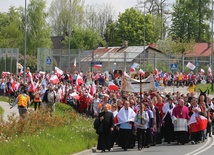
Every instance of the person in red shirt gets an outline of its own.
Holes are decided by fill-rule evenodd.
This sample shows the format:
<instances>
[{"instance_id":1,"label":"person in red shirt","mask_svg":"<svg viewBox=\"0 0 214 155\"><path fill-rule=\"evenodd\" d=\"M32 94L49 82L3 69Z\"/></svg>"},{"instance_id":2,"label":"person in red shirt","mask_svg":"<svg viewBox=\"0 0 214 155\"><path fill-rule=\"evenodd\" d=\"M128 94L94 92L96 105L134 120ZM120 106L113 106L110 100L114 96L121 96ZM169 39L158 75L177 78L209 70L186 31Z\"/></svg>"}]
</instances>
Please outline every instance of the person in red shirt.
<instances>
[{"instance_id":1,"label":"person in red shirt","mask_svg":"<svg viewBox=\"0 0 214 155\"><path fill-rule=\"evenodd\" d=\"M87 112L89 105L89 98L87 93L82 93L84 94L81 94L79 102L80 102L80 106L78 110L79 110L80 113L87 113Z\"/></svg>"}]
</instances>

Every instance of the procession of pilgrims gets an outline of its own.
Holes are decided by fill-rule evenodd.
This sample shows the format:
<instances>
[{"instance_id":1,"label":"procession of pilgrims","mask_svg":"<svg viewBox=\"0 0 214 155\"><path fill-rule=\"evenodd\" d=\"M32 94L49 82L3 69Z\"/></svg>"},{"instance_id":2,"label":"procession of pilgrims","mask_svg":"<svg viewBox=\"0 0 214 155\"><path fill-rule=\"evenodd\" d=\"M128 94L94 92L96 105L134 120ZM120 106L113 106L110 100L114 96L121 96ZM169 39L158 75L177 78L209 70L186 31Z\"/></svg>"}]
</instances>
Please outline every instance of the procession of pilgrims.
<instances>
[{"instance_id":1,"label":"procession of pilgrims","mask_svg":"<svg viewBox=\"0 0 214 155\"><path fill-rule=\"evenodd\" d=\"M28 85L31 99L33 101L35 91L41 92L40 94L49 88L52 87L56 97L54 102L59 102L67 104L71 106L79 112L85 114L94 118L94 127L98 137L97 150L101 150L101 152L110 151L115 147L119 147L125 151L136 148L140 150L163 143L183 145L190 143L194 145L203 142L213 134L213 124L214 99L209 98L209 96L206 90L201 90L199 97L196 97L194 83L190 83L193 87L188 87L189 93L185 94L181 94L180 92L168 93L154 89L152 89L139 93L139 90L133 91L121 91L121 84L120 86L121 77L119 76L113 79L114 73L89 72L85 73L76 71L73 73L65 73L60 69L55 67L55 71L51 74L41 72L31 73L29 68L27 68L26 77L27 83L23 83L23 76L7 73L6 72L2 79L1 84L6 86L0 91L5 95L18 90L23 85ZM117 76L122 74L116 72ZM139 77L133 76L137 79Z\"/></svg>"},{"instance_id":2,"label":"procession of pilgrims","mask_svg":"<svg viewBox=\"0 0 214 155\"><path fill-rule=\"evenodd\" d=\"M97 150L101 150L101 152L110 151L114 149L114 147L118 147L126 151L129 149L136 149L141 150L165 143L171 145L175 144L180 145L190 144L194 145L205 141L214 134L214 99L209 98L208 90L200 90L200 94L196 98L195 86L193 90L188 87L189 94L181 94L179 91L174 93L159 92L156 90L143 91L141 95L139 92L123 92L120 98L115 91L110 91L106 94L99 90L95 95L95 101L93 104L95 109L94 118L95 116L94 127L98 136L98 141ZM97 106L97 99L99 99L99 105ZM102 96L99 98L96 96Z\"/></svg>"}]
</instances>

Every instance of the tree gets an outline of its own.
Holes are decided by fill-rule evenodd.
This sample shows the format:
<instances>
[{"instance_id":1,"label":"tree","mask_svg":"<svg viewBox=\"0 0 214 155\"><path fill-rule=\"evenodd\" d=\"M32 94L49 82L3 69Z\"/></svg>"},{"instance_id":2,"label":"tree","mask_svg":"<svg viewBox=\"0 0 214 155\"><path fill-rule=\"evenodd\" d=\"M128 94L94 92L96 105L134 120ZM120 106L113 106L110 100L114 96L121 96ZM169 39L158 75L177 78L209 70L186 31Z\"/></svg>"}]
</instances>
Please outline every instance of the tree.
<instances>
[{"instance_id":1,"label":"tree","mask_svg":"<svg viewBox=\"0 0 214 155\"><path fill-rule=\"evenodd\" d=\"M132 46L134 45L136 46L139 45L143 45L144 43L147 44L155 42L156 40L154 33L154 28L152 24L152 15L147 14L144 19L144 15L139 11L133 8L129 9L126 9L126 11L124 13L120 14L118 19L115 24L114 33L115 40L113 45L121 45L122 42L126 40L130 43L128 44ZM108 38L111 38L111 34L108 34ZM145 36L144 34L144 25L145 26ZM109 30L108 30L109 32L111 31ZM113 41L108 41L111 42ZM144 21L145 19L145 23Z\"/></svg>"},{"instance_id":2,"label":"tree","mask_svg":"<svg viewBox=\"0 0 214 155\"><path fill-rule=\"evenodd\" d=\"M195 2L197 1L193 0L177 0L175 4L173 5L173 9L174 11L172 15L172 23L170 31L170 35L175 39L187 37L187 41L189 41L193 39L197 42L206 42L210 40L209 20L211 16L211 12L209 8L210 3L209 0L198 0L196 4Z\"/></svg>"},{"instance_id":3,"label":"tree","mask_svg":"<svg viewBox=\"0 0 214 155\"><path fill-rule=\"evenodd\" d=\"M52 31L52 35L68 35L69 31L69 29L71 30L76 26L82 26L82 25L84 21L84 0L53 0L49 9L49 24L51 25ZM70 7L71 5L71 9Z\"/></svg>"},{"instance_id":4,"label":"tree","mask_svg":"<svg viewBox=\"0 0 214 155\"><path fill-rule=\"evenodd\" d=\"M93 29L80 27L73 27L73 33L71 34L70 43L72 49L80 49L82 50L95 49L101 42L104 46L105 44L105 43L101 37L98 32L94 31ZM66 37L65 45L66 44L68 44L68 37Z\"/></svg>"},{"instance_id":5,"label":"tree","mask_svg":"<svg viewBox=\"0 0 214 155\"><path fill-rule=\"evenodd\" d=\"M90 5L86 7L85 12L85 25L89 28L91 28L99 32L100 36L103 38L105 38L106 29L110 23L111 24L113 21L113 17L115 13L115 12L112 5L111 4L107 4L103 3L102 5Z\"/></svg>"},{"instance_id":6,"label":"tree","mask_svg":"<svg viewBox=\"0 0 214 155\"><path fill-rule=\"evenodd\" d=\"M144 10L142 11L146 13L146 14L150 14L152 15L154 20L153 19L153 24L156 30L155 37L163 40L166 38L167 33L169 24L170 21L169 21L171 14L170 8L171 4L165 0L138 0L138 2L136 8L140 10Z\"/></svg>"},{"instance_id":7,"label":"tree","mask_svg":"<svg viewBox=\"0 0 214 155\"><path fill-rule=\"evenodd\" d=\"M0 24L1 22L0 29L0 47L5 48L18 48L22 49L23 45L23 32L21 26L22 22L20 16L20 9L15 8L11 6L8 13L0 13Z\"/></svg>"},{"instance_id":8,"label":"tree","mask_svg":"<svg viewBox=\"0 0 214 155\"><path fill-rule=\"evenodd\" d=\"M29 6L28 4L27 13L27 53L35 56L37 53L37 49L40 48L49 48L51 47L50 30L46 22L47 17L47 13L45 11L46 6L45 8L46 3L45 0L31 0Z\"/></svg>"}]
</instances>

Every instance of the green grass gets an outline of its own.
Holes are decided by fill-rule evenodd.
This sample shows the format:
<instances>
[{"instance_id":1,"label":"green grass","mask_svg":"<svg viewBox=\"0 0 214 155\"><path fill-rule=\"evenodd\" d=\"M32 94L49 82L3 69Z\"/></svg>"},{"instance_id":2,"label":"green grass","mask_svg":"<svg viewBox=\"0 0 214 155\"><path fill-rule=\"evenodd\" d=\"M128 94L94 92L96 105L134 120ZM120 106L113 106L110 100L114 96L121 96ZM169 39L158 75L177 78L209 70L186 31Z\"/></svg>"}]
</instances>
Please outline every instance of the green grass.
<instances>
[{"instance_id":1,"label":"green grass","mask_svg":"<svg viewBox=\"0 0 214 155\"><path fill-rule=\"evenodd\" d=\"M2 107L0 107L0 115L3 115L4 111Z\"/></svg>"},{"instance_id":2,"label":"green grass","mask_svg":"<svg viewBox=\"0 0 214 155\"><path fill-rule=\"evenodd\" d=\"M61 128L48 129L42 132L39 132L33 136L28 136L18 137L14 140L8 143L4 143L0 145L0 149L2 154L7 155L24 155L22 154L29 155L64 155L71 154L82 151L83 150L88 149L96 145L97 140L97 136L96 136L94 131L91 126L91 119L81 118L81 117L76 121L75 121L73 125L69 126L59 127Z\"/></svg>"},{"instance_id":3,"label":"green grass","mask_svg":"<svg viewBox=\"0 0 214 155\"><path fill-rule=\"evenodd\" d=\"M67 121L65 125L58 127L51 128L47 128L42 130L40 129L34 133L29 136L22 134L13 138L3 139L0 133L0 150L1 150L0 154L5 155L35 155L64 155L73 154L96 146L97 142L97 136L93 127L93 119L86 117L76 113L70 106L60 103L56 103L56 110L54 114L68 120L72 118L76 120L71 121ZM1 134L1 128L0 131Z\"/></svg>"},{"instance_id":4,"label":"green grass","mask_svg":"<svg viewBox=\"0 0 214 155\"><path fill-rule=\"evenodd\" d=\"M8 102L9 99L7 98L9 97L1 96L0 97L0 101L7 102Z\"/></svg>"},{"instance_id":5,"label":"green grass","mask_svg":"<svg viewBox=\"0 0 214 155\"><path fill-rule=\"evenodd\" d=\"M212 89L211 84L207 83L209 84L202 85L204 84L197 84L196 87L196 92L200 92L199 88L200 89L203 91L207 90L208 89L209 90L209 94L214 94L214 90L213 91L212 91L211 87ZM213 84L213 89L214 89L214 85ZM207 93L208 93L208 92L207 91Z\"/></svg>"}]
</instances>

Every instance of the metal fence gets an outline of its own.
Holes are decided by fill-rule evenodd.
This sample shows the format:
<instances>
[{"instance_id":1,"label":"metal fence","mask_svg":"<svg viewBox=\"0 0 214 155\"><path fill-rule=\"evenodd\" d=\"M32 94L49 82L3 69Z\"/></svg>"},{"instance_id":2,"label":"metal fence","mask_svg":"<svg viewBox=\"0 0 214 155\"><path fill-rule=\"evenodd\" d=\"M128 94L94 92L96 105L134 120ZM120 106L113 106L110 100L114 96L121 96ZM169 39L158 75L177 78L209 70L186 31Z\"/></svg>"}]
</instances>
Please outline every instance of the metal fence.
<instances>
[{"instance_id":1,"label":"metal fence","mask_svg":"<svg viewBox=\"0 0 214 155\"><path fill-rule=\"evenodd\" d=\"M76 58L76 63L77 67L76 69L84 72L91 71L98 71L93 66L93 64L98 63L102 63L101 71L112 70L124 70L129 71L131 65L135 62L139 63L144 71L154 71L155 67L159 70L168 71L170 70L170 64L178 64L178 71L182 71L187 72L191 70L184 66L189 62L190 62L196 65L195 73L201 68L206 69L210 66L211 62L210 57L196 57L186 58L181 55L169 54L165 54L158 52L150 51L140 52L131 51L133 52L96 52L93 50L82 51L78 49L71 49L70 52L66 49L45 49L39 48L37 57L38 61L37 70L40 71L44 71L49 72L53 71L55 66L56 66L65 71L74 71L73 65Z\"/></svg>"},{"instance_id":2,"label":"metal fence","mask_svg":"<svg viewBox=\"0 0 214 155\"><path fill-rule=\"evenodd\" d=\"M19 49L17 48L0 48L0 72L5 72L18 73L17 62L18 64L19 58Z\"/></svg>"}]
</instances>

